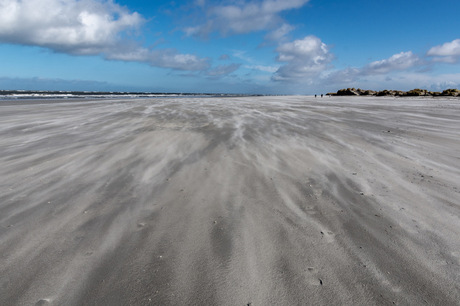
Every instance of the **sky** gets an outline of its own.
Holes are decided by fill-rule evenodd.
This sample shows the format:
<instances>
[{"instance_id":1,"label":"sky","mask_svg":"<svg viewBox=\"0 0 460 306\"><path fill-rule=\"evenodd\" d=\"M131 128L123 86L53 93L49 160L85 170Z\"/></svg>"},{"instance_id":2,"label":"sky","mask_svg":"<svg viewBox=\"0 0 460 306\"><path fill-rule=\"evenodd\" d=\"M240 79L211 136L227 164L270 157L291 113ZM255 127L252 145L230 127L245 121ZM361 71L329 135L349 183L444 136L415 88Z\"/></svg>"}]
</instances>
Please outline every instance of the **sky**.
<instances>
[{"instance_id":1,"label":"sky","mask_svg":"<svg viewBox=\"0 0 460 306\"><path fill-rule=\"evenodd\" d=\"M450 88L460 88L460 1L456 0L254 0L213 1L207 0L147 1L141 0L0 0L0 89L174 92L204 93L281 94L319 94L349 87L378 90L387 89L407 90L421 88L438 91Z\"/></svg>"}]
</instances>

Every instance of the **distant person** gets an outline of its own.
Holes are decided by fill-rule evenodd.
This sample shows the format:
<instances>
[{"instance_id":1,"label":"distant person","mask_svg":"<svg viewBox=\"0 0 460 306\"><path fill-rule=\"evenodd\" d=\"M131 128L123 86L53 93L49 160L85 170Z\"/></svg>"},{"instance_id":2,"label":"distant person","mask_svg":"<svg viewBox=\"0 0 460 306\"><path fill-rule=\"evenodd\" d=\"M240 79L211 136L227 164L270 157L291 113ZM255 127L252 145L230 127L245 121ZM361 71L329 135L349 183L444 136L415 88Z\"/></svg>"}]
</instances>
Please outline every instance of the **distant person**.
<instances>
[{"instance_id":1,"label":"distant person","mask_svg":"<svg viewBox=\"0 0 460 306\"><path fill-rule=\"evenodd\" d=\"M315 99L317 97L316 93L315 95Z\"/></svg>"},{"instance_id":2,"label":"distant person","mask_svg":"<svg viewBox=\"0 0 460 306\"><path fill-rule=\"evenodd\" d=\"M323 94L321 94L321 99L323 96Z\"/></svg>"}]
</instances>

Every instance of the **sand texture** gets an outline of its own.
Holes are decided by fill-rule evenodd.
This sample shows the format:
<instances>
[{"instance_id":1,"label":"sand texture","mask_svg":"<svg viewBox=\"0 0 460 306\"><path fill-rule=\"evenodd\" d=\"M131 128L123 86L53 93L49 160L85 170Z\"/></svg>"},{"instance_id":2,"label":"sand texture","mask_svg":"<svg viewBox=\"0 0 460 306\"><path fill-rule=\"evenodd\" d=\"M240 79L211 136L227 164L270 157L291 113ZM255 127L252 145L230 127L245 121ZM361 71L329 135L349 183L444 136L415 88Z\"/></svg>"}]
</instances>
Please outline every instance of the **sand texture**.
<instances>
[{"instance_id":1,"label":"sand texture","mask_svg":"<svg viewBox=\"0 0 460 306\"><path fill-rule=\"evenodd\" d=\"M316 98L298 97L185 98L124 100L0 102L0 305L394 305L460 305L460 99L411 99L348 97Z\"/></svg>"}]
</instances>

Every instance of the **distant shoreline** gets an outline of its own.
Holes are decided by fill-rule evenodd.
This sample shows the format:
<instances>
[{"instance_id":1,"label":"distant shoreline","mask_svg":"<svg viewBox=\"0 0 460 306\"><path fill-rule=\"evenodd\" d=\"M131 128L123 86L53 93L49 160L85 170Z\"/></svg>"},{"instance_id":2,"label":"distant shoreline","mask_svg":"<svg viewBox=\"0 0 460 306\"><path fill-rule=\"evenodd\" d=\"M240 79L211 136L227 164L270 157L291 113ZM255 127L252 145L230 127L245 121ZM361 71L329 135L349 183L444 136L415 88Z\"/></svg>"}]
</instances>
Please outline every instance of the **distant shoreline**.
<instances>
[{"instance_id":1,"label":"distant shoreline","mask_svg":"<svg viewBox=\"0 0 460 306\"><path fill-rule=\"evenodd\" d=\"M395 90L385 90L379 91L350 88L337 90L337 93L328 93L325 95L334 96L388 96L409 97L418 96L441 97L460 97L460 90L456 89L447 89L441 92L429 91L425 89L415 89L407 91Z\"/></svg>"},{"instance_id":2,"label":"distant shoreline","mask_svg":"<svg viewBox=\"0 0 460 306\"><path fill-rule=\"evenodd\" d=\"M30 90L0 90L0 100L31 100L44 99L48 100L63 99L98 99L121 98L164 98L197 97L245 97L268 96L285 96L284 94L280 95L266 94L241 94L219 93L196 93L138 92L97 91L62 91ZM344 89L340 89L336 92L331 92L324 94L327 96L382 96L405 97L460 97L460 89L447 89L441 92L431 91L424 89L415 89L407 91L395 90L384 90L380 91L368 90L357 88L348 88Z\"/></svg>"},{"instance_id":3,"label":"distant shoreline","mask_svg":"<svg viewBox=\"0 0 460 306\"><path fill-rule=\"evenodd\" d=\"M138 98L175 97L230 97L253 96L260 96L262 95L250 94L233 94L211 93L172 93L150 92L117 92L113 91L109 92L99 91L46 91L24 90L0 90L0 100L5 99L35 99L65 99L72 98L70 99L81 98L118 98L122 97L127 98Z\"/></svg>"}]
</instances>

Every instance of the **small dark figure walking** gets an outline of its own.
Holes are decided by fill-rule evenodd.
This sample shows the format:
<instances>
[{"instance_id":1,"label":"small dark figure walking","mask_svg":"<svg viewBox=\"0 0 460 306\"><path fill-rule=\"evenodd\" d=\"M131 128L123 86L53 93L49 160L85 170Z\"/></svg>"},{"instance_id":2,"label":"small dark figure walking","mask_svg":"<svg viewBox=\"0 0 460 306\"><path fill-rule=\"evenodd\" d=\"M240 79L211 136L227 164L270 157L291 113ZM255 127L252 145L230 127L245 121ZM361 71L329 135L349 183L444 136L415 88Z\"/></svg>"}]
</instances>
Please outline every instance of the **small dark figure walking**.
<instances>
[{"instance_id":1,"label":"small dark figure walking","mask_svg":"<svg viewBox=\"0 0 460 306\"><path fill-rule=\"evenodd\" d=\"M316 93L315 95L315 99L317 97Z\"/></svg>"},{"instance_id":2,"label":"small dark figure walking","mask_svg":"<svg viewBox=\"0 0 460 306\"><path fill-rule=\"evenodd\" d=\"M323 94L321 94L321 99L323 96Z\"/></svg>"}]
</instances>

